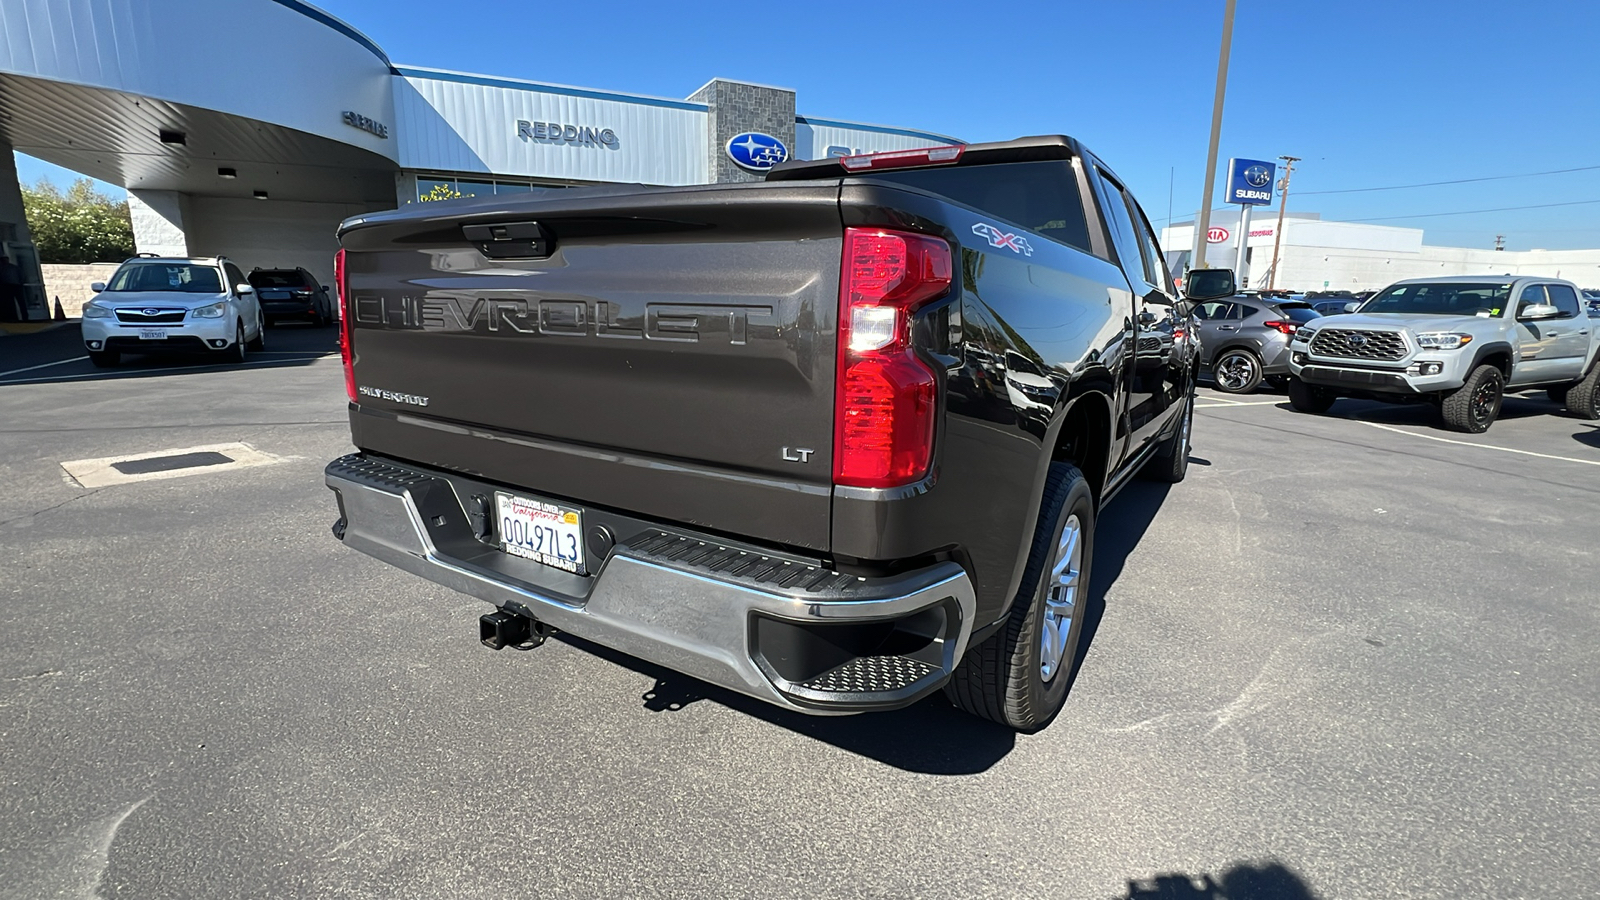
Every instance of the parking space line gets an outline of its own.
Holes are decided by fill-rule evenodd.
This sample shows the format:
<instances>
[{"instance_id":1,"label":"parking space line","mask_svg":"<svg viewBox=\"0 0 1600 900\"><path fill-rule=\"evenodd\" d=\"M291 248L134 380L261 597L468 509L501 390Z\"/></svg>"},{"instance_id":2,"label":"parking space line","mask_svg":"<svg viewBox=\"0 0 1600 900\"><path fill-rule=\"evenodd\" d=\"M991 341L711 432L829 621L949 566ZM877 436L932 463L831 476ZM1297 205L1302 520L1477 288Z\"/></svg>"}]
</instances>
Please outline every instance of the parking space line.
<instances>
[{"instance_id":1,"label":"parking space line","mask_svg":"<svg viewBox=\"0 0 1600 900\"><path fill-rule=\"evenodd\" d=\"M1354 421L1377 428L1418 438L1488 450L1493 450L1554 460L1600 466L1600 460L1588 460L1541 453L1530 451L1451 439L1408 431L1400 428L1353 418Z\"/></svg>"},{"instance_id":2,"label":"parking space line","mask_svg":"<svg viewBox=\"0 0 1600 900\"><path fill-rule=\"evenodd\" d=\"M0 378L10 375L22 373L88 359L89 357L86 355L77 357L37 365L8 371L4 372L0 372Z\"/></svg>"},{"instance_id":3,"label":"parking space line","mask_svg":"<svg viewBox=\"0 0 1600 900\"><path fill-rule=\"evenodd\" d=\"M1243 407L1267 405L1278 405L1287 401L1280 399L1261 401L1227 401L1208 406L1201 406L1200 403L1212 401L1218 398L1198 398L1196 409L1211 408L1222 408Z\"/></svg>"}]
</instances>

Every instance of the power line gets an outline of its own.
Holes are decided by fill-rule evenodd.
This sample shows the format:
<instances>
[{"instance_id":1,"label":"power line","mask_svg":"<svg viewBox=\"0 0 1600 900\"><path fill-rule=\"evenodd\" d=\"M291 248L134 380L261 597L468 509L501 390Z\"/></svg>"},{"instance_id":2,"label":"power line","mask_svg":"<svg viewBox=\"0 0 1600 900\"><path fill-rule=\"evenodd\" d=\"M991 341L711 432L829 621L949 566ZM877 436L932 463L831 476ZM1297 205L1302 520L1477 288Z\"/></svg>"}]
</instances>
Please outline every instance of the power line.
<instances>
[{"instance_id":1,"label":"power line","mask_svg":"<svg viewBox=\"0 0 1600 900\"><path fill-rule=\"evenodd\" d=\"M1600 203L1600 199L1590 200L1496 208L1448 212L1363 218L1335 220L1349 222L1365 222L1408 219L1450 216L1559 207Z\"/></svg>"},{"instance_id":2,"label":"power line","mask_svg":"<svg viewBox=\"0 0 1600 900\"><path fill-rule=\"evenodd\" d=\"M1471 178L1423 183L1378 187L1300 192L1301 196L1383 191L1481 182L1572 173L1586 171L1600 170L1600 165L1529 173Z\"/></svg>"}]
</instances>

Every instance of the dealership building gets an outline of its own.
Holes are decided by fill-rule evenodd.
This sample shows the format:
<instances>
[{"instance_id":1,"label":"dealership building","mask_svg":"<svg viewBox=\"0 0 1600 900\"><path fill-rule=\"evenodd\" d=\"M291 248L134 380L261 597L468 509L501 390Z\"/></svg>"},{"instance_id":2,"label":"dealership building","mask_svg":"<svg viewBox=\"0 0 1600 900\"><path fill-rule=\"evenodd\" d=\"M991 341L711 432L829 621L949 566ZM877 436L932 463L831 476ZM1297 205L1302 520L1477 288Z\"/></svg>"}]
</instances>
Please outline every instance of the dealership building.
<instances>
[{"instance_id":1,"label":"dealership building","mask_svg":"<svg viewBox=\"0 0 1600 900\"><path fill-rule=\"evenodd\" d=\"M1235 268L1240 240L1245 241L1248 285L1255 288L1267 286L1276 243L1278 250L1278 273L1273 286L1295 290L1372 290L1404 278L1458 275L1533 275L1570 280L1585 288L1600 288L1600 249L1564 250L1504 250L1439 246L1425 244L1423 229L1324 220L1316 213L1285 212L1279 241L1277 209L1258 209L1246 234L1241 234L1238 207L1212 212L1205 258L1214 267ZM1194 222L1181 222L1163 229L1161 241L1175 275L1187 267L1194 239Z\"/></svg>"},{"instance_id":2,"label":"dealership building","mask_svg":"<svg viewBox=\"0 0 1600 900\"><path fill-rule=\"evenodd\" d=\"M104 0L72 4L49 0L0 0L0 242L11 278L24 284L19 301L0 305L0 322L49 318L49 294L25 221L12 150L127 188L137 250L165 255L228 256L245 268L303 266L330 283L335 227L348 216L434 199L520 193L599 183L678 185L757 180L763 167L785 158L805 159L957 143L954 138L922 131L799 115L794 90L715 78L685 99L653 97L400 65L355 28L300 0Z\"/></svg>"}]
</instances>

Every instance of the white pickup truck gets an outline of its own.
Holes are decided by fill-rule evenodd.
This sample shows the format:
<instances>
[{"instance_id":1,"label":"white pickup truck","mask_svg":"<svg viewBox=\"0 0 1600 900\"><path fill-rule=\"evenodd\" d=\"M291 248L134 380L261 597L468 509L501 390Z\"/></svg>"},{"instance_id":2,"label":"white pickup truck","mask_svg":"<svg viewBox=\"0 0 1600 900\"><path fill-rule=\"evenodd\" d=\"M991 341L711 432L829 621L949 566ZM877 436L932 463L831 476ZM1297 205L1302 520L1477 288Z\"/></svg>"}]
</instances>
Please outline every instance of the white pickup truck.
<instances>
[{"instance_id":1,"label":"white pickup truck","mask_svg":"<svg viewBox=\"0 0 1600 900\"><path fill-rule=\"evenodd\" d=\"M1471 433L1486 432L1499 413L1504 392L1542 388L1580 418L1600 420L1600 320L1589 317L1575 284L1552 278L1489 275L1410 279L1394 283L1364 302L1354 313L1323 318L1301 327L1291 342L1289 398L1296 411L1325 413L1339 396L1350 396L1398 402L1431 402L1437 405L1448 428Z\"/></svg>"}]
</instances>

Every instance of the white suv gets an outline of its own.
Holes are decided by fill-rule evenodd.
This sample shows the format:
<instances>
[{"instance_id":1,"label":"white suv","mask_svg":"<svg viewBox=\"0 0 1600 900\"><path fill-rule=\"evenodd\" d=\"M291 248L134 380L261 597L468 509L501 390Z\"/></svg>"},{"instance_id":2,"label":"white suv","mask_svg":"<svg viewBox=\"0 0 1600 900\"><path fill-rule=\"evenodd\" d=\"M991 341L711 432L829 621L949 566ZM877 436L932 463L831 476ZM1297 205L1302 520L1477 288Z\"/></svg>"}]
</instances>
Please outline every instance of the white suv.
<instances>
[{"instance_id":1,"label":"white suv","mask_svg":"<svg viewBox=\"0 0 1600 900\"><path fill-rule=\"evenodd\" d=\"M97 296L82 308L82 336L92 362L99 367L117 366L123 353L207 352L235 362L244 360L246 349L264 350L264 319L254 289L236 265L225 258L169 258L144 256L126 260L107 283L94 283Z\"/></svg>"}]
</instances>

